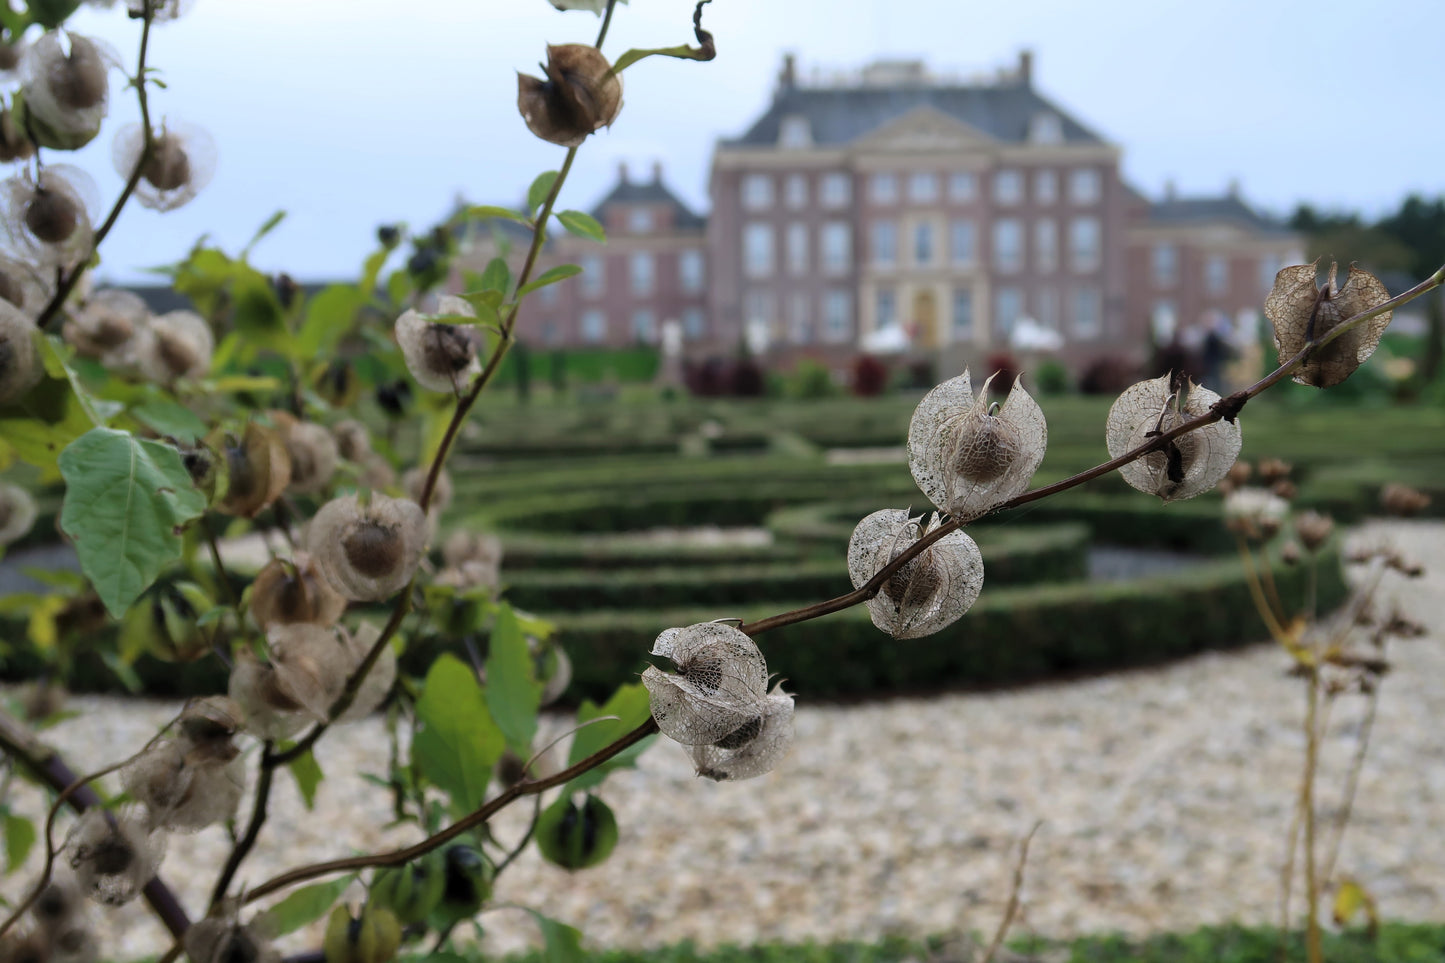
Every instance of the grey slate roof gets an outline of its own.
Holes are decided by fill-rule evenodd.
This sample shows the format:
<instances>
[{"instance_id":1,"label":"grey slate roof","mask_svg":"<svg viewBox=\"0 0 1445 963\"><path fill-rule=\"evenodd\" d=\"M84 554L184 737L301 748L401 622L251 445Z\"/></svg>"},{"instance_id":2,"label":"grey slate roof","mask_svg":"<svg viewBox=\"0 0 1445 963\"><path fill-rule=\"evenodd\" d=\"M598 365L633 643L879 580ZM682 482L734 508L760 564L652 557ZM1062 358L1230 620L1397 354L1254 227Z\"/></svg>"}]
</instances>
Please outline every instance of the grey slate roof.
<instances>
[{"instance_id":1,"label":"grey slate roof","mask_svg":"<svg viewBox=\"0 0 1445 963\"><path fill-rule=\"evenodd\" d=\"M916 85L840 87L781 87L767 112L740 138L722 141L727 146L775 146L783 117L800 114L808 119L814 144L822 147L846 145L919 107L932 107L1005 143L1025 143L1031 118L1045 112L1059 116L1065 143L1104 143L1103 139L1026 84L955 86Z\"/></svg>"},{"instance_id":2,"label":"grey slate roof","mask_svg":"<svg viewBox=\"0 0 1445 963\"><path fill-rule=\"evenodd\" d=\"M1186 224L1227 223L1258 233L1284 235L1293 234L1286 225L1256 211L1236 195L1230 194L1218 197L1170 198L1150 204L1149 219L1152 224L1182 225Z\"/></svg>"},{"instance_id":3,"label":"grey slate roof","mask_svg":"<svg viewBox=\"0 0 1445 963\"><path fill-rule=\"evenodd\" d=\"M644 182L635 182L620 179L617 184L593 209L592 216L605 223L604 210L612 204L660 204L670 206L674 211L674 225L681 230L702 230L706 220L691 210L659 180Z\"/></svg>"}]
</instances>

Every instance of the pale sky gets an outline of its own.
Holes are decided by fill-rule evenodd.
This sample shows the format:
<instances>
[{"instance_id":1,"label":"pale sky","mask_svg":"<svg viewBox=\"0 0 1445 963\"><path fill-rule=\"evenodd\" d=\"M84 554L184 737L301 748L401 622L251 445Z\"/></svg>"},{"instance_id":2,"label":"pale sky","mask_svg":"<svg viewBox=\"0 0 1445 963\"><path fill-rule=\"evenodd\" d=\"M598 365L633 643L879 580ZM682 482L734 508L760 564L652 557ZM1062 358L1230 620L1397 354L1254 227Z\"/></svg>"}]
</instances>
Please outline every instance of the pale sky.
<instances>
[{"instance_id":1,"label":"pale sky","mask_svg":"<svg viewBox=\"0 0 1445 963\"><path fill-rule=\"evenodd\" d=\"M1285 214L1301 201L1380 214L1410 191L1445 192L1445 123L1434 100L1445 87L1438 0L1377 0L1371 3L1199 0L1010 0L715 0L703 15L720 52L711 64L652 59L627 70L623 111L613 128L586 142L562 197L562 207L590 208L614 181L619 160L641 174L661 160L667 182L691 205L705 211L709 159L715 139L739 134L766 109L783 52L797 54L801 72L850 70L880 57L922 58L936 72L968 74L1014 65L1020 48L1033 49L1036 88L1122 149L1125 177L1154 198L1171 178L1183 194L1220 193L1236 177L1246 198L1268 211ZM556 11L544 0L196 0L186 19L154 28L150 56L170 87L152 94L152 114L206 125L218 143L220 163L212 184L186 208L164 215L131 206L104 247L102 276L133 279L141 268L177 260L202 233L234 252L279 207L290 217L254 254L257 265L308 279L355 276L381 222L405 221L422 228L447 212L459 192L475 202L514 203L537 172L559 165L564 150L533 138L515 111L516 70L534 72L548 42L591 42L600 22L590 13ZM605 52L691 42L689 0L636 0L618 9ZM97 141L71 158L93 174L106 210L122 184L110 163L110 133L139 112L114 74L112 118ZM109 39L133 70L140 27L118 9L81 11L75 29Z\"/></svg>"}]
</instances>

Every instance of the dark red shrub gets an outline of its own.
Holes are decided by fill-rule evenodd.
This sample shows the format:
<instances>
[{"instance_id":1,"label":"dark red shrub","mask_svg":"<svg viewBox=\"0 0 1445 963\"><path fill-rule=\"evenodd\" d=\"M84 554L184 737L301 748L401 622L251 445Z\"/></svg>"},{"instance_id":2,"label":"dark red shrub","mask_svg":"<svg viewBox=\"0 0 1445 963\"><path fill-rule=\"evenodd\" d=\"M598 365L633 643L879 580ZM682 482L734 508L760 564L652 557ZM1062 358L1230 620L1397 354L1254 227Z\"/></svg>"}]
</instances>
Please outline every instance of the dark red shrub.
<instances>
[{"instance_id":1,"label":"dark red shrub","mask_svg":"<svg viewBox=\"0 0 1445 963\"><path fill-rule=\"evenodd\" d=\"M874 397L880 395L885 389L889 374L886 364L874 356L864 354L854 360L851 385L853 393L860 397Z\"/></svg>"}]
</instances>

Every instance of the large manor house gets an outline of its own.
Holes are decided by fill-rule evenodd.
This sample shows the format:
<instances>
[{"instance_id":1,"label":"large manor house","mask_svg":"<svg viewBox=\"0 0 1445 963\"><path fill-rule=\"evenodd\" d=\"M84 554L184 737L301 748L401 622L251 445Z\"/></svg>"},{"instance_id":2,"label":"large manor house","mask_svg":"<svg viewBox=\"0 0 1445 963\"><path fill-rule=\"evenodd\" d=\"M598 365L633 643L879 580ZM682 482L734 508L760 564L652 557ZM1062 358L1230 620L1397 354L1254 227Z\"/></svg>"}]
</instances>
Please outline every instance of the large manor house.
<instances>
[{"instance_id":1,"label":"large manor house","mask_svg":"<svg viewBox=\"0 0 1445 963\"><path fill-rule=\"evenodd\" d=\"M1015 67L979 83L934 78L920 61L887 61L829 82L802 82L791 56L785 58L770 105L742 135L718 142L711 164L709 214L692 212L663 182L660 164L641 179L622 167L616 184L592 212L608 231L605 245L556 232L539 267L575 262L584 269L578 278L543 289L525 303L523 329L538 347L612 346L657 342L670 327L687 354L735 352L744 339L755 348L841 359L878 345L937 353L955 364L1018 344L1024 325L1036 340L1041 329L1074 369L1106 356L1143 357L1151 341L1227 325L1250 331L1277 269L1301 258L1302 239L1250 208L1233 185L1223 196L1147 198L1120 179L1120 150L1049 100L1033 85L1031 54L1024 52ZM464 261L477 269L496 252L493 239L475 234Z\"/></svg>"}]
</instances>

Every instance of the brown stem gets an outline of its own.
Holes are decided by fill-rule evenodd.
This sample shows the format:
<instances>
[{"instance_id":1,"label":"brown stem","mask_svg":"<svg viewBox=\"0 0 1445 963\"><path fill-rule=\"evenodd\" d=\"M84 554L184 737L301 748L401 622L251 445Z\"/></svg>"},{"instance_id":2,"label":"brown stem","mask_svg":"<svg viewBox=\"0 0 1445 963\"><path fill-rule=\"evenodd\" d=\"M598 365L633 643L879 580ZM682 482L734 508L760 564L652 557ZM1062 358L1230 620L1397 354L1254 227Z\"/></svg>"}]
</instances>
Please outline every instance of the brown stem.
<instances>
[{"instance_id":1,"label":"brown stem","mask_svg":"<svg viewBox=\"0 0 1445 963\"><path fill-rule=\"evenodd\" d=\"M1360 778L1368 750L1379 703L1379 681L1371 691L1365 717L1362 721L1355 752L1347 779L1343 803L1336 821L1335 834L1320 878L1326 885L1332 879L1345 834L1351 818Z\"/></svg>"},{"instance_id":2,"label":"brown stem","mask_svg":"<svg viewBox=\"0 0 1445 963\"><path fill-rule=\"evenodd\" d=\"M983 958L981 963L991 963L1001 946L1017 914L1020 904L1020 896L1024 878L1024 872L1031 840L1042 825L1040 821L1035 823L1022 841L1018 858L1013 873L1010 894L1005 913Z\"/></svg>"}]
</instances>

